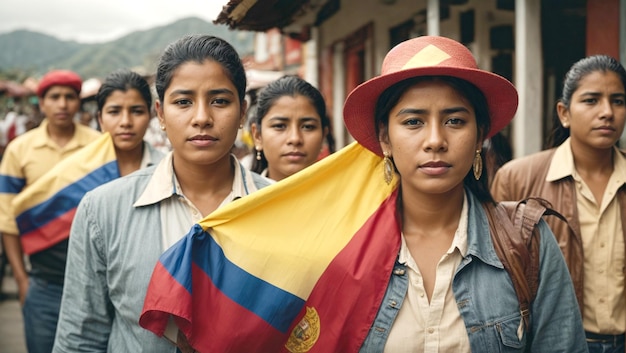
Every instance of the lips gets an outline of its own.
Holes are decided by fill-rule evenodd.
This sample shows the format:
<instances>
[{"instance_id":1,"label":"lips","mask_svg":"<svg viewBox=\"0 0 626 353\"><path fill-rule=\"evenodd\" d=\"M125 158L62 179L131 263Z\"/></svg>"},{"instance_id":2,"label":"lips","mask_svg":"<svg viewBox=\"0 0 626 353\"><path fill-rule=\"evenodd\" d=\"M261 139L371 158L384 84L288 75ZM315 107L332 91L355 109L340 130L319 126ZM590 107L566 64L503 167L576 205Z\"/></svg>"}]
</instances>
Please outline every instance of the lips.
<instances>
[{"instance_id":1,"label":"lips","mask_svg":"<svg viewBox=\"0 0 626 353\"><path fill-rule=\"evenodd\" d=\"M209 135L197 135L192 137L188 140L193 141L215 141L218 139L214 137Z\"/></svg>"},{"instance_id":2,"label":"lips","mask_svg":"<svg viewBox=\"0 0 626 353\"><path fill-rule=\"evenodd\" d=\"M421 165L420 166L420 167L425 168L446 168L451 167L451 165L447 163L440 161L431 161L433 162L428 162Z\"/></svg>"},{"instance_id":3,"label":"lips","mask_svg":"<svg viewBox=\"0 0 626 353\"><path fill-rule=\"evenodd\" d=\"M616 131L616 129L612 126L599 126L601 127L597 127L593 128L593 130L610 131Z\"/></svg>"}]
</instances>

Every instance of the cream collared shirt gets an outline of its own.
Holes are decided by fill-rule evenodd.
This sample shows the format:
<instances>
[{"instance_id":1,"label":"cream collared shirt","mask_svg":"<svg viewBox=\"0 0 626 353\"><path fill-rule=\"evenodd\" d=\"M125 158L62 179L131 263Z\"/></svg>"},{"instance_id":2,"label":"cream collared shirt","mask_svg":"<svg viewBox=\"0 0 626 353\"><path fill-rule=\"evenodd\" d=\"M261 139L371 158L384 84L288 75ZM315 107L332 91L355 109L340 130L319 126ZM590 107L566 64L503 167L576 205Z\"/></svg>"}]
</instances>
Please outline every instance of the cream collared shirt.
<instances>
[{"instance_id":1,"label":"cream collared shirt","mask_svg":"<svg viewBox=\"0 0 626 353\"><path fill-rule=\"evenodd\" d=\"M626 331L626 303L624 289L624 276L623 269L625 265L624 243L621 220L621 211L616 195L618 190L626 181L626 159L615 147L613 161L614 169L602 197L602 203L598 204L589 188L576 170L572 152L570 138L556 149L545 181L551 182L571 175L575 183L578 215L581 229L584 257L584 303L583 324L586 331L604 334L618 334Z\"/></svg>"},{"instance_id":2,"label":"cream collared shirt","mask_svg":"<svg viewBox=\"0 0 626 353\"><path fill-rule=\"evenodd\" d=\"M410 253L403 234L398 260L407 266L409 284L406 297L391 328L384 352L389 353L403 353L422 352L426 353L447 352L470 352L469 338L462 318L458 309L451 285L454 274L467 250L468 204L467 195L465 195L459 224L450 247L437 265L435 286L430 302L428 300L420 271Z\"/></svg>"}]
</instances>

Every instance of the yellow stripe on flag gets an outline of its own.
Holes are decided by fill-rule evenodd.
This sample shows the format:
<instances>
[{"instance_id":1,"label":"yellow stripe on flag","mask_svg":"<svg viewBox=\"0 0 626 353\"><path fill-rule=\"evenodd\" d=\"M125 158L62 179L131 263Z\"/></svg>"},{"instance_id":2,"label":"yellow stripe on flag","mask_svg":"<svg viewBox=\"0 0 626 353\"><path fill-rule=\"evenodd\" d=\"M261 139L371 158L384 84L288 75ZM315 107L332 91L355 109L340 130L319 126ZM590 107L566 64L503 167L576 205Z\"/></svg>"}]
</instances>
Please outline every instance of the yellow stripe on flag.
<instances>
[{"instance_id":1,"label":"yellow stripe on flag","mask_svg":"<svg viewBox=\"0 0 626 353\"><path fill-rule=\"evenodd\" d=\"M32 184L28 186L19 194L14 198L12 204L15 216L49 199L61 190L69 185L74 183L93 171L105 164L115 160L116 156L114 146L112 139L108 133L104 133L95 140L75 153L60 162L53 168Z\"/></svg>"},{"instance_id":2,"label":"yellow stripe on flag","mask_svg":"<svg viewBox=\"0 0 626 353\"><path fill-rule=\"evenodd\" d=\"M321 161L286 179L247 196L245 203L234 202L212 213L198 224L211 233L229 260L251 274L302 298L306 298L328 265L397 186L397 177L389 186L383 181L383 159L355 142ZM302 262L307 262L308 273L302 273ZM306 201L294 202L293 194L300 195L297 199Z\"/></svg>"}]
</instances>

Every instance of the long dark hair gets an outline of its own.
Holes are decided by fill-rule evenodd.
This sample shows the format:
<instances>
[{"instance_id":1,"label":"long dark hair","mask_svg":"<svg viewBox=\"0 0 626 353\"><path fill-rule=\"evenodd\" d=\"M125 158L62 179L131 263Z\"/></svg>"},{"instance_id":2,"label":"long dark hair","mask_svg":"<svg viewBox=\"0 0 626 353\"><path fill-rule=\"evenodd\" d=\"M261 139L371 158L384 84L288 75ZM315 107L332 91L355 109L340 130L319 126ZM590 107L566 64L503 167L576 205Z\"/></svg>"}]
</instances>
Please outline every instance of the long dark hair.
<instances>
[{"instance_id":1,"label":"long dark hair","mask_svg":"<svg viewBox=\"0 0 626 353\"><path fill-rule=\"evenodd\" d=\"M379 97L376 105L375 118L376 133L379 135L380 126L388 127L389 121L389 114L391 110L397 103L402 95L409 87L421 82L439 80L445 82L451 86L468 100L473 106L476 116L477 127L479 136L485 137L490 128L490 120L488 107L486 99L483 93L475 86L467 81L455 77L445 76L423 76L407 79L399 82L386 89ZM478 180L476 180L471 169L464 179L464 185L482 202L494 202L489 189L488 173L485 169ZM484 158L481 154L483 165L486 165Z\"/></svg>"},{"instance_id":2,"label":"long dark hair","mask_svg":"<svg viewBox=\"0 0 626 353\"><path fill-rule=\"evenodd\" d=\"M588 75L596 71L607 72L614 72L619 76L625 89L626 87L626 71L619 61L612 57L605 55L594 55L582 59L573 64L565 76L563 85L562 94L559 100L568 110L570 107L571 99L575 91L579 88L581 80ZM549 140L549 147L556 147L562 144L570 135L570 129L562 127L558 114L554 114L553 119L553 128Z\"/></svg>"}]
</instances>

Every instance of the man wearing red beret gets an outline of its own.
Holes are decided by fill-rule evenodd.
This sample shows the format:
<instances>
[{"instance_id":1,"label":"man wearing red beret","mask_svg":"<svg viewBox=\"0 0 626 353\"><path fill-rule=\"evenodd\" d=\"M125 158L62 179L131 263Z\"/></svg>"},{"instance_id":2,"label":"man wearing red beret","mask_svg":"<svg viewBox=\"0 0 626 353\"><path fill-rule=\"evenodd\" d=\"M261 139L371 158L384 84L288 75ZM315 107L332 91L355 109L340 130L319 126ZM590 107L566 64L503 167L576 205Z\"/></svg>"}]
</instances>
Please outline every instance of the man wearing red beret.
<instances>
[{"instance_id":1,"label":"man wearing red beret","mask_svg":"<svg viewBox=\"0 0 626 353\"><path fill-rule=\"evenodd\" d=\"M11 204L12 199L25 188L43 175L61 160L67 157L97 138L100 132L74 122L74 117L80 107L79 95L83 81L76 73L65 70L53 70L44 75L37 88L40 108L45 117L40 126L19 136L7 145L0 167L0 229L6 253L18 285L19 297L23 310L25 335L29 353L51 352L53 346L62 292L68 240L58 243L40 252L29 254L30 272L26 271L24 255L18 235L18 230Z\"/></svg>"}]
</instances>

